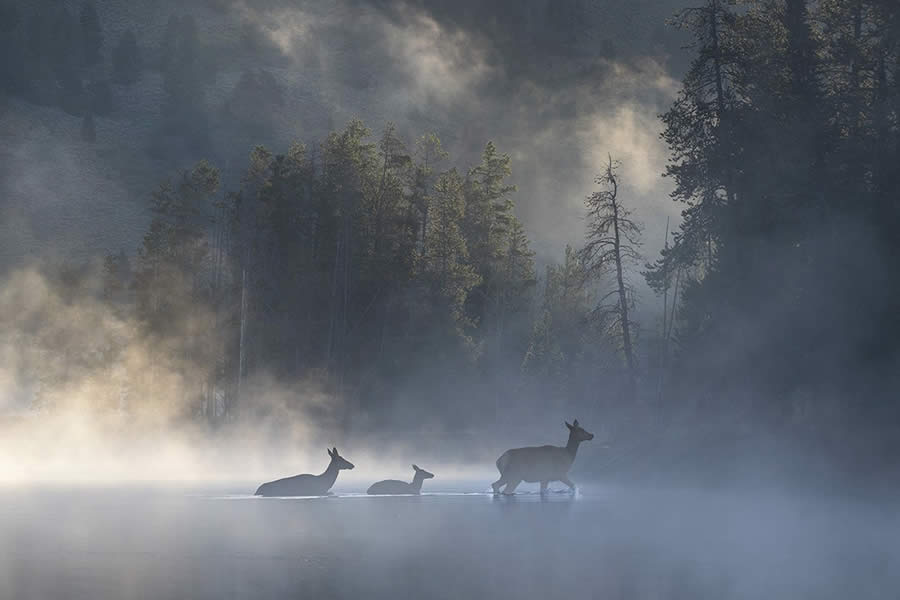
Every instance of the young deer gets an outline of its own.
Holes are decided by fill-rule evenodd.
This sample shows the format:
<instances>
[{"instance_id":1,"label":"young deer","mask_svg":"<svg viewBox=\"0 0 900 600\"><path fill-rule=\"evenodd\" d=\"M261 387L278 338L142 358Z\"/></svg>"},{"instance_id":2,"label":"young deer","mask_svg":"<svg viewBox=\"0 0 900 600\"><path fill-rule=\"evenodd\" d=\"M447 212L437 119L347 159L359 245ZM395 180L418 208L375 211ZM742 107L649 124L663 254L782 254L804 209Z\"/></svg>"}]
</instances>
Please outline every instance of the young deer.
<instances>
[{"instance_id":1,"label":"young deer","mask_svg":"<svg viewBox=\"0 0 900 600\"><path fill-rule=\"evenodd\" d=\"M580 427L577 418L572 424L564 423L570 432L567 445L563 447L547 445L536 447L526 447L507 450L495 463L501 475L500 479L493 483L492 487L495 494L500 493L500 487L505 485L503 494L513 494L520 481L533 482L540 482L541 494L545 494L549 481L561 481L574 491L575 485L568 477L568 472L574 461L579 444L593 439L593 435Z\"/></svg>"},{"instance_id":2,"label":"young deer","mask_svg":"<svg viewBox=\"0 0 900 600\"><path fill-rule=\"evenodd\" d=\"M331 460L326 470L321 475L302 474L265 483L260 486L254 495L260 496L314 496L325 495L334 484L340 470L353 469L354 465L339 455L336 447L327 451Z\"/></svg>"},{"instance_id":3,"label":"young deer","mask_svg":"<svg viewBox=\"0 0 900 600\"><path fill-rule=\"evenodd\" d=\"M413 464L414 473L414 477L411 483L407 483L399 480L383 480L375 483L367 490L367 494L373 495L396 494L412 494L416 495L420 494L422 484L424 480L434 478L433 474Z\"/></svg>"}]
</instances>

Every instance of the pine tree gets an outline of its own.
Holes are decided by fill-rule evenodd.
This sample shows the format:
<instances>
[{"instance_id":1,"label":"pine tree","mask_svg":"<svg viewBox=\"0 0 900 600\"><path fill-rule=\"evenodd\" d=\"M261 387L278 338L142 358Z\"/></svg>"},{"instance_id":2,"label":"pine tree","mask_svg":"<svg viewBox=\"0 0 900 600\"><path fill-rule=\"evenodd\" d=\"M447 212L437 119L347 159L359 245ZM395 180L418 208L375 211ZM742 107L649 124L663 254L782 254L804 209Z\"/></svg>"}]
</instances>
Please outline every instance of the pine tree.
<instances>
[{"instance_id":1,"label":"pine tree","mask_svg":"<svg viewBox=\"0 0 900 600\"><path fill-rule=\"evenodd\" d=\"M597 177L596 183L603 188L588 196L585 202L588 221L585 246L580 253L588 272L595 276L600 276L612 270L615 277L614 289L603 298L615 297L616 301L609 307L601 305L600 309L601 317L608 321L610 329L620 339L627 372L627 392L629 399L633 401L636 395L637 371L634 342L634 325L630 316L634 300L634 291L628 279L627 267L639 259L638 248L640 244L640 227L631 217L631 212L619 196L620 187L618 171L619 163L610 157L602 174Z\"/></svg>"},{"instance_id":2,"label":"pine tree","mask_svg":"<svg viewBox=\"0 0 900 600\"><path fill-rule=\"evenodd\" d=\"M558 380L567 378L579 355L583 350L582 346L591 310L588 290L589 278L583 262L571 246L567 245L562 264L551 264L546 267L540 308L522 364L522 370L527 375L557 380L557 385L565 386Z\"/></svg>"},{"instance_id":3,"label":"pine tree","mask_svg":"<svg viewBox=\"0 0 900 600\"><path fill-rule=\"evenodd\" d=\"M329 323L326 355L330 370L336 376L339 386L343 384L350 347L348 336L359 273L355 260L360 254L360 228L361 204L367 181L377 160L375 145L367 141L371 132L359 119L350 120L342 133L332 132L322 145L323 193L327 199L333 221L333 251L331 255Z\"/></svg>"},{"instance_id":4,"label":"pine tree","mask_svg":"<svg viewBox=\"0 0 900 600\"><path fill-rule=\"evenodd\" d=\"M166 329L174 309L188 307L192 301L201 299L208 283L207 262L210 255L206 229L213 213L212 198L220 184L218 170L202 160L190 171L183 172L175 184L166 181L154 192L152 208L155 215L139 253L136 280L141 318L153 329Z\"/></svg>"},{"instance_id":5,"label":"pine tree","mask_svg":"<svg viewBox=\"0 0 900 600\"><path fill-rule=\"evenodd\" d=\"M673 105L662 117L665 128L663 138L672 152L666 175L675 181L673 199L687 203L680 232L676 234L676 247L668 257L686 268L700 262L710 269L723 242L719 237L722 227L722 206L735 203L735 184L734 165L742 160L739 145L734 143L735 127L735 113L741 105L740 82L735 81L742 68L744 58L734 29L735 17L722 0L707 0L702 6L681 11L676 22L680 28L688 30L693 36L696 55L684 80L684 85Z\"/></svg>"},{"instance_id":6,"label":"pine tree","mask_svg":"<svg viewBox=\"0 0 900 600\"><path fill-rule=\"evenodd\" d=\"M426 285L428 306L435 316L434 321L429 326L441 334L445 340L455 338L471 345L470 333L474 323L465 315L464 306L469 293L480 281L479 275L468 262L469 256L461 225L465 211L463 192L463 181L454 168L438 177L429 201L429 219L425 247L417 262L417 272Z\"/></svg>"},{"instance_id":7,"label":"pine tree","mask_svg":"<svg viewBox=\"0 0 900 600\"><path fill-rule=\"evenodd\" d=\"M469 171L465 187L465 213L463 228L471 264L479 275L480 283L469 297L466 310L472 321L484 325L485 321L497 319L498 300L502 292L499 278L504 253L515 218L513 211L514 205L510 194L516 189L505 181L511 174L510 155L499 153L492 142L488 142L483 150L481 163Z\"/></svg>"},{"instance_id":8,"label":"pine tree","mask_svg":"<svg viewBox=\"0 0 900 600\"><path fill-rule=\"evenodd\" d=\"M531 306L531 291L536 282L534 259L534 253L530 248L529 240L520 222L513 216L507 233L497 274L497 291L494 312L494 329L493 333L494 357L495 364L504 360L507 355L507 338L516 331L509 331L514 324L525 321L522 318Z\"/></svg>"},{"instance_id":9,"label":"pine tree","mask_svg":"<svg viewBox=\"0 0 900 600\"><path fill-rule=\"evenodd\" d=\"M251 211L245 213L252 221L251 237L240 264L248 273L248 284L256 301L252 307L255 336L265 340L265 347L257 350L256 358L269 365L274 373L289 373L297 369L302 355L309 363L313 345L311 341L317 334L309 318L324 282L315 259L315 245L321 232L318 212L310 193L313 172L305 146L294 143L286 154L274 155L263 147L256 147L251 156L251 163L243 193L245 198L252 200Z\"/></svg>"},{"instance_id":10,"label":"pine tree","mask_svg":"<svg viewBox=\"0 0 900 600\"><path fill-rule=\"evenodd\" d=\"M725 2L707 2L689 23L697 39L695 62L685 78L683 90L664 119L677 200L686 202L685 218L674 241L649 274L650 285L663 285L668 274L681 274L683 294L678 309L676 362L681 383L704 381L702 394L725 399L734 388L758 397L769 417L785 417L797 387L813 379L822 387L847 385L835 374L847 366L835 358L892 354L896 345L885 331L900 328L896 308L884 300L886 278L868 266L883 263L883 252L897 247L896 174L897 147L898 69L897 27L900 9L893 3L876 0L810 2L806 0L753 0L732 11ZM722 356L722 347L736 349Z\"/></svg>"},{"instance_id":11,"label":"pine tree","mask_svg":"<svg viewBox=\"0 0 900 600\"><path fill-rule=\"evenodd\" d=\"M408 177L406 173L412 162L404 142L399 137L393 123L388 123L378 143L378 157L368 182L363 188L361 208L362 212L363 226L367 232L366 246L374 263L374 271L379 273L378 278L390 277L390 262L393 258L393 252L399 242L394 236L396 230L392 227L400 218L401 206L404 200L404 184Z\"/></svg>"},{"instance_id":12,"label":"pine tree","mask_svg":"<svg viewBox=\"0 0 900 600\"><path fill-rule=\"evenodd\" d=\"M596 391L599 385L609 386L609 378L606 374L612 364L617 372L620 359L609 347L608 339L593 314L591 287L591 278L578 252L567 244L562 263L547 265L540 306L533 323L522 362L521 371L527 385L533 388L545 404L557 404L559 409L565 408L562 404L582 400L597 402Z\"/></svg>"},{"instance_id":13,"label":"pine tree","mask_svg":"<svg viewBox=\"0 0 900 600\"><path fill-rule=\"evenodd\" d=\"M415 238L420 249L425 245L428 219L428 200L437 172L437 167L447 158L448 154L443 148L440 140L436 134L431 133L423 136L416 142L415 157L415 162L412 174L412 182L410 183L411 195L410 201L412 209L417 213Z\"/></svg>"}]
</instances>

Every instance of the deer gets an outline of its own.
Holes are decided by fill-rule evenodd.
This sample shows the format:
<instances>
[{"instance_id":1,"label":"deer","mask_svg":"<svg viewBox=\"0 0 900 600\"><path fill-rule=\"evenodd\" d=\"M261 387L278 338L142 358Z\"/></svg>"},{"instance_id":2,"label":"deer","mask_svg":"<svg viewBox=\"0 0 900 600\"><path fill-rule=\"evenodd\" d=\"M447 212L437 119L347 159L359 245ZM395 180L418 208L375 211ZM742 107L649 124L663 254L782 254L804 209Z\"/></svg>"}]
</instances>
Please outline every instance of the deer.
<instances>
[{"instance_id":1,"label":"deer","mask_svg":"<svg viewBox=\"0 0 900 600\"><path fill-rule=\"evenodd\" d=\"M254 494L258 496L322 496L327 494L335 482L340 470L352 470L354 465L339 455L338 451L335 447L326 451L331 459L325 471L321 475L302 474L265 483L260 486Z\"/></svg>"},{"instance_id":2,"label":"deer","mask_svg":"<svg viewBox=\"0 0 900 600\"><path fill-rule=\"evenodd\" d=\"M409 494L416 495L420 494L422 485L424 480L434 478L433 474L413 464L414 474L412 482L408 483L398 480L385 480L379 481L371 485L367 490L367 494L371 495L402 494Z\"/></svg>"},{"instance_id":3,"label":"deer","mask_svg":"<svg viewBox=\"0 0 900 600\"><path fill-rule=\"evenodd\" d=\"M576 486L568 477L568 473L574 461L580 442L593 440L594 435L583 429L576 418L572 424L564 422L569 431L568 441L565 447L549 445L517 448L508 450L497 459L496 464L501 476L492 486L494 494L499 494L501 486L505 486L503 495L512 495L517 487L523 480L530 483L540 482L540 494L546 494L549 481L559 481L565 484L574 492Z\"/></svg>"}]
</instances>

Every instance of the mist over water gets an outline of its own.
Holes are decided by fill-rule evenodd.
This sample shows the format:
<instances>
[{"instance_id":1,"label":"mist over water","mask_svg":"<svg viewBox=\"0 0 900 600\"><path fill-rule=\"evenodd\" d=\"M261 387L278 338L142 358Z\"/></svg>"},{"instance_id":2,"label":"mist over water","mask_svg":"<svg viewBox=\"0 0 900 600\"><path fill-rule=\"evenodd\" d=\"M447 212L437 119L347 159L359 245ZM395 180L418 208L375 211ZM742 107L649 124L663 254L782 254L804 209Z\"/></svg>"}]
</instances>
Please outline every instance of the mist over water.
<instances>
[{"instance_id":1,"label":"mist over water","mask_svg":"<svg viewBox=\"0 0 900 600\"><path fill-rule=\"evenodd\" d=\"M245 495L254 485L235 484L207 487L4 487L0 503L0 549L3 553L0 594L9 598L208 598L367 597L384 599L410 597L449 598L489 596L533 599L550 597L738 599L763 598L885 598L898 588L900 552L895 535L898 515L884 506L863 505L778 493L735 493L692 490L629 489L586 484L577 496L521 494L512 498L477 495L443 495L440 490L479 492L484 482L460 481L448 489L434 479L419 497L369 497L356 495L345 485L336 497L309 499L259 499Z\"/></svg>"},{"instance_id":2,"label":"mist over water","mask_svg":"<svg viewBox=\"0 0 900 600\"><path fill-rule=\"evenodd\" d=\"M579 414L598 439L582 444L572 472L579 494L553 493L542 499L533 484L523 484L514 498L494 497L487 492L497 475L493 462L506 448L532 444L565 444L564 412L539 411L503 421L485 420L472 431L398 424L388 429L336 426L326 395L314 380L287 385L267 377L246 382L248 396L272 412L213 428L181 418L182 379L174 378L178 365L159 366L155 385L171 385L172 406L143 405L139 398L151 388L134 387L122 411L97 411L97 402L119 400L119 386L109 375L121 368L145 368L154 343L135 333L115 362L70 363L69 384L51 391L63 401L56 411L23 411L4 420L0 466L0 597L22 599L236 598L372 598L553 597L737 599L765 598L883 598L900 587L900 547L894 534L900 523L890 484L885 495L861 492L859 501L845 484L824 477L815 488L783 477L753 480L791 458L789 448L752 449L732 466L733 477L711 486L692 486L723 466L712 456L666 454L666 446L651 457L650 475L640 473L642 455L660 439L623 437L614 413L590 409ZM24 272L3 287L7 337L5 384L10 391L26 372L22 363L37 359L13 346L37 322L37 332L53 331L56 346L81 343L102 332L129 330L135 325L106 312L105 305L55 295L54 286L35 272ZM336 444L357 469L340 473L331 498L254 498L251 493L264 481L301 473L321 473L327 464L325 448ZM435 473L419 497L366 497L363 492L374 480L412 478L412 461ZM676 450L702 440L701 428L692 424L677 441Z\"/></svg>"}]
</instances>

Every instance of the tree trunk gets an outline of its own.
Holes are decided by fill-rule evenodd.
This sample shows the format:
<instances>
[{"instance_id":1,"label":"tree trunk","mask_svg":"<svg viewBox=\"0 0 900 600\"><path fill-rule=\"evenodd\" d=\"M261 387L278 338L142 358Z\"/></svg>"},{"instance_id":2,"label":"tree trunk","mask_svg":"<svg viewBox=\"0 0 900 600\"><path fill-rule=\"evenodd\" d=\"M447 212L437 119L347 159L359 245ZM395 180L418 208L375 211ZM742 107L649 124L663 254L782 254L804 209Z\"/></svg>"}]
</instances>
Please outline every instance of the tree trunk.
<instances>
[{"instance_id":1,"label":"tree trunk","mask_svg":"<svg viewBox=\"0 0 900 600\"><path fill-rule=\"evenodd\" d=\"M667 325L668 305L669 281L668 235L669 229L669 218L667 217L665 232L664 250L665 256L663 279L664 284L663 293L664 306L663 309L662 332L660 343L659 371L657 395L660 402L663 400L663 391L665 383L665 377L668 360L668 340L667 333L668 329Z\"/></svg>"},{"instance_id":2,"label":"tree trunk","mask_svg":"<svg viewBox=\"0 0 900 600\"><path fill-rule=\"evenodd\" d=\"M241 301L240 322L239 347L239 355L237 379L237 387L234 405L230 408L235 409L239 405L241 398L243 371L244 371L245 353L246 319L246 267L242 271Z\"/></svg>"},{"instance_id":3,"label":"tree trunk","mask_svg":"<svg viewBox=\"0 0 900 600\"><path fill-rule=\"evenodd\" d=\"M619 226L619 209L616 197L616 181L612 179L614 189L612 199L614 239L614 252L619 300L619 315L621 322L623 341L623 347L628 373L628 399L634 401L636 397L636 377L628 310L627 292L624 280L621 250L621 244Z\"/></svg>"}]
</instances>

